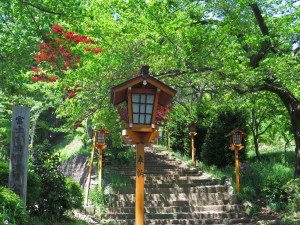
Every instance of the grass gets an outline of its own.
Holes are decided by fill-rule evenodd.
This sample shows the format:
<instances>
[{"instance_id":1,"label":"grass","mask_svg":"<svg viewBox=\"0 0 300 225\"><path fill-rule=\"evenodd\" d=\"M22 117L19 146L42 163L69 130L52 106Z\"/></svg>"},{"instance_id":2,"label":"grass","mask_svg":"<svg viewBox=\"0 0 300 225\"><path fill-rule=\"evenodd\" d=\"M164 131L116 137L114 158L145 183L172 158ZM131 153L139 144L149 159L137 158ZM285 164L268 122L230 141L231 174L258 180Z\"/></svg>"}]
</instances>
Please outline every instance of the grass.
<instances>
[{"instance_id":1,"label":"grass","mask_svg":"<svg viewBox=\"0 0 300 225\"><path fill-rule=\"evenodd\" d=\"M76 220L68 217L59 219L60 220L53 221L55 220L49 220L44 218L38 217L31 217L29 225L63 225L90 225L86 222L81 220Z\"/></svg>"},{"instance_id":2,"label":"grass","mask_svg":"<svg viewBox=\"0 0 300 225\"><path fill-rule=\"evenodd\" d=\"M60 154L60 159L63 161L71 157L72 155L80 153L82 154L86 154L90 155L89 151L88 150L84 148L84 145L80 137L76 136L74 137L68 137L64 138L62 142L55 146L55 151ZM90 142L88 145L89 146L91 146Z\"/></svg>"}]
</instances>

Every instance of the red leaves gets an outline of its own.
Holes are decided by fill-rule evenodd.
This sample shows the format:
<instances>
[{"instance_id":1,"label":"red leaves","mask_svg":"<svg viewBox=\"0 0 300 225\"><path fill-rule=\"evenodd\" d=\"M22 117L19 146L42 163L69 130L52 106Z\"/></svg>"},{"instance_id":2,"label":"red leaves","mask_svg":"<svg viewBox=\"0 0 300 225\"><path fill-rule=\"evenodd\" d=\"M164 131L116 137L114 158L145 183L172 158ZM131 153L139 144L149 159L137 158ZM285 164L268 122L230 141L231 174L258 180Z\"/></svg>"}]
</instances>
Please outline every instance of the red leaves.
<instances>
[{"instance_id":1,"label":"red leaves","mask_svg":"<svg viewBox=\"0 0 300 225\"><path fill-rule=\"evenodd\" d=\"M94 48L93 51L93 53L97 54L102 52L104 50L101 48Z\"/></svg>"},{"instance_id":2,"label":"red leaves","mask_svg":"<svg viewBox=\"0 0 300 225\"><path fill-rule=\"evenodd\" d=\"M170 112L170 108L159 105L158 106L156 116L156 124L162 124L160 123L168 121L171 119L165 115Z\"/></svg>"},{"instance_id":3,"label":"red leaves","mask_svg":"<svg viewBox=\"0 0 300 225\"><path fill-rule=\"evenodd\" d=\"M37 75L33 75L31 78L32 81L35 82L54 82L56 81L58 77L56 76L52 76L52 77L44 75L40 75L36 74Z\"/></svg>"},{"instance_id":4,"label":"red leaves","mask_svg":"<svg viewBox=\"0 0 300 225\"><path fill-rule=\"evenodd\" d=\"M32 67L33 72L38 73L39 71L40 70L36 67L32 66L31 69Z\"/></svg>"},{"instance_id":5,"label":"red leaves","mask_svg":"<svg viewBox=\"0 0 300 225\"><path fill-rule=\"evenodd\" d=\"M64 35L67 40L72 40L74 37L75 33L73 32L65 32Z\"/></svg>"},{"instance_id":6,"label":"red leaves","mask_svg":"<svg viewBox=\"0 0 300 225\"><path fill-rule=\"evenodd\" d=\"M55 35L52 41L47 43L43 42L38 45L39 49L39 53L35 53L34 57L37 63L45 62L49 62L52 66L56 67L61 66L59 69L63 71L70 69L77 63L80 62L80 57L75 57L72 52L72 46L80 43L84 43L88 45L93 45L96 43L92 39L82 35L78 35L74 32L66 31L62 27L56 24L52 26L51 32ZM84 46L84 50L92 52L95 54L100 54L103 50L102 48L92 48L89 46Z\"/></svg>"},{"instance_id":7,"label":"red leaves","mask_svg":"<svg viewBox=\"0 0 300 225\"><path fill-rule=\"evenodd\" d=\"M70 89L66 91L68 92L67 99L68 99L72 98L76 96L76 92L78 92L78 90L76 87L72 90L70 90Z\"/></svg>"},{"instance_id":8,"label":"red leaves","mask_svg":"<svg viewBox=\"0 0 300 225\"><path fill-rule=\"evenodd\" d=\"M52 28L51 32L52 31L54 33L62 34L64 30L63 27L62 27L58 25L53 25Z\"/></svg>"},{"instance_id":9,"label":"red leaves","mask_svg":"<svg viewBox=\"0 0 300 225\"><path fill-rule=\"evenodd\" d=\"M159 105L158 105L156 114L155 123L159 125L163 122L169 121L171 119L165 115L170 112L170 108ZM117 109L118 111L119 116L120 114L120 119L126 123L128 123L128 115L127 108L124 108L120 106L119 105Z\"/></svg>"},{"instance_id":10,"label":"red leaves","mask_svg":"<svg viewBox=\"0 0 300 225\"><path fill-rule=\"evenodd\" d=\"M75 35L73 38L75 43L81 43L79 42L85 43L87 41L87 37L78 35Z\"/></svg>"},{"instance_id":11,"label":"red leaves","mask_svg":"<svg viewBox=\"0 0 300 225\"><path fill-rule=\"evenodd\" d=\"M34 74L30 77L32 82L55 82L58 77L56 76L50 76L45 74L45 71L48 71L51 75L51 71L59 72L63 73L63 72L71 69L75 69L78 64L78 67L81 60L80 54L78 56L78 51L74 51L73 47L79 44L83 46L84 50L96 55L102 52L104 50L96 46L95 42L90 38L86 36L76 34L75 32L69 31L65 31L63 27L56 24L51 27L51 33L46 35L49 41L38 44L38 48L39 50L33 57L38 66L32 66L31 68ZM69 99L75 97L78 91L75 86L75 88L67 90L67 98Z\"/></svg>"}]
</instances>

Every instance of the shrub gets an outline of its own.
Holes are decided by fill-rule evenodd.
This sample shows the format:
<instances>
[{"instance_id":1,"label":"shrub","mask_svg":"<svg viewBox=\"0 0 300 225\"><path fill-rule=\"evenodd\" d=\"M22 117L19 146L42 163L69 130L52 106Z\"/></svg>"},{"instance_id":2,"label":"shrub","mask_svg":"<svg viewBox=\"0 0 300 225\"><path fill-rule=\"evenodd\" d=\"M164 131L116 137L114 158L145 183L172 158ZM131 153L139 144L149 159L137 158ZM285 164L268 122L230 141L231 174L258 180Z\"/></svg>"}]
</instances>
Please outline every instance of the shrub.
<instances>
[{"instance_id":1,"label":"shrub","mask_svg":"<svg viewBox=\"0 0 300 225\"><path fill-rule=\"evenodd\" d=\"M244 167L239 170L240 174L240 178L241 190L240 195L241 195L243 199L251 201L252 200L257 199L257 197L261 196L261 191L264 180L264 175L263 168L267 166L264 163L260 162L256 162L252 164L244 164ZM235 176L235 172L234 175L232 176Z\"/></svg>"},{"instance_id":2,"label":"shrub","mask_svg":"<svg viewBox=\"0 0 300 225\"><path fill-rule=\"evenodd\" d=\"M293 179L289 181L284 185L282 187L283 195L280 197L283 202L287 203L287 204L286 208L288 212L292 213L296 212L300 212L300 180L298 177L297 179Z\"/></svg>"},{"instance_id":3,"label":"shrub","mask_svg":"<svg viewBox=\"0 0 300 225\"><path fill-rule=\"evenodd\" d=\"M69 194L66 185L65 177L63 175L58 169L59 164L60 165L59 157L46 141L42 146L38 146L38 148L34 151L32 159L32 165L33 169L39 176L41 180L42 187L41 195L36 204L38 207L32 207L31 210L32 214L37 214L46 218L59 217L63 216L66 211L70 209L70 205L68 204Z\"/></svg>"},{"instance_id":4,"label":"shrub","mask_svg":"<svg viewBox=\"0 0 300 225\"><path fill-rule=\"evenodd\" d=\"M26 204L29 206L34 205L37 200L39 199L41 191L41 182L39 176L35 173L33 171L29 170L28 172L27 179L27 197ZM9 177L9 164L7 163L0 163L0 186L3 186L8 187Z\"/></svg>"},{"instance_id":5,"label":"shrub","mask_svg":"<svg viewBox=\"0 0 300 225\"><path fill-rule=\"evenodd\" d=\"M263 183L262 192L267 202L268 202L272 209L277 210L285 210L287 205L290 194L289 195L287 191L292 187L288 185L286 187L283 185L286 185L292 176L292 172L291 169L285 167L285 166L278 164L273 164L272 169L270 170ZM295 190L295 188L292 189Z\"/></svg>"},{"instance_id":6,"label":"shrub","mask_svg":"<svg viewBox=\"0 0 300 225\"><path fill-rule=\"evenodd\" d=\"M68 191L68 198L67 203L68 201L68 208L71 209L76 208L80 208L82 207L83 199L83 192L78 183L74 181L70 178L66 178L66 188Z\"/></svg>"},{"instance_id":7,"label":"shrub","mask_svg":"<svg viewBox=\"0 0 300 225\"><path fill-rule=\"evenodd\" d=\"M25 207L22 201L19 196L10 190L5 187L1 186L0 187L0 222L4 222L6 219L10 224L19 225L24 225L28 224L29 214L25 211Z\"/></svg>"},{"instance_id":8,"label":"shrub","mask_svg":"<svg viewBox=\"0 0 300 225\"><path fill-rule=\"evenodd\" d=\"M9 172L9 165L8 163L0 162L0 186L4 186L6 187L8 186Z\"/></svg>"},{"instance_id":9,"label":"shrub","mask_svg":"<svg viewBox=\"0 0 300 225\"><path fill-rule=\"evenodd\" d=\"M265 182L262 190L264 195L265 195L266 199L269 204L274 210L278 210L283 209L285 203L281 200L281 196L282 196L284 192L283 193L282 187L286 181L284 177L280 176L268 176Z\"/></svg>"},{"instance_id":10,"label":"shrub","mask_svg":"<svg viewBox=\"0 0 300 225\"><path fill-rule=\"evenodd\" d=\"M40 178L34 171L30 170L28 171L27 184L27 198L26 202L27 206L34 206L40 197L42 189L41 183L41 179Z\"/></svg>"},{"instance_id":11,"label":"shrub","mask_svg":"<svg viewBox=\"0 0 300 225\"><path fill-rule=\"evenodd\" d=\"M208 165L215 165L219 168L223 168L230 164L230 165L234 165L234 155L232 151L228 149L229 143L229 138L225 138L224 136L229 133L233 130L237 128L246 131L246 127L245 123L246 119L246 115L242 111L236 110L235 111L231 110L227 110L219 113L208 130L203 146L202 157L204 163ZM245 149L239 151L239 159L243 161L246 157L245 153ZM246 149L246 144L244 140L243 144Z\"/></svg>"}]
</instances>

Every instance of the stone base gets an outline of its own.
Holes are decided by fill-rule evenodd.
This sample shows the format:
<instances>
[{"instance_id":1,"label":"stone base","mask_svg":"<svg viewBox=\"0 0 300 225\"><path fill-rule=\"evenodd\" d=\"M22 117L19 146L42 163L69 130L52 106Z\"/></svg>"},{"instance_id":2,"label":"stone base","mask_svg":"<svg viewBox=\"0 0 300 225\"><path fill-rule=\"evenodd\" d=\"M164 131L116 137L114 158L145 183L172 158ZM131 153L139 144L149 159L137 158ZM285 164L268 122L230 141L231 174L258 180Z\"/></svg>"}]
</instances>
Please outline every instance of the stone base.
<instances>
[{"instance_id":1,"label":"stone base","mask_svg":"<svg viewBox=\"0 0 300 225\"><path fill-rule=\"evenodd\" d=\"M95 209L94 205L87 205L89 206L84 206L84 209L85 213L89 214L90 215L95 215Z\"/></svg>"}]
</instances>

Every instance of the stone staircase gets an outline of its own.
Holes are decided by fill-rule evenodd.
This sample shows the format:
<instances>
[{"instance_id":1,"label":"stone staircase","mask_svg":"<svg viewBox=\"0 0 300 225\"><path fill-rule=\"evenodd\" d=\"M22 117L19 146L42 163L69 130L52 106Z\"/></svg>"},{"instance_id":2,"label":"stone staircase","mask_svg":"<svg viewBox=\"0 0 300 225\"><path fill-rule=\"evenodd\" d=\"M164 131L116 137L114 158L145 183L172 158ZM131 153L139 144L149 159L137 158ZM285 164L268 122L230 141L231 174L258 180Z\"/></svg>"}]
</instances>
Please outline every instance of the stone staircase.
<instances>
[{"instance_id":1,"label":"stone staircase","mask_svg":"<svg viewBox=\"0 0 300 225\"><path fill-rule=\"evenodd\" d=\"M235 197L232 193L232 187L224 184L219 179L214 179L208 175L178 160L173 157L169 157L167 153L163 153L152 147L145 147L145 224L149 225L178 224L195 224L199 225L204 224L217 224L221 225L236 224L250 224L250 220L246 218L241 205L236 204ZM101 218L101 224L133 225L135 220L135 167L123 167L121 168L115 167L111 168L121 175L128 177L132 183L132 187L120 188L111 196L109 208L107 208L105 216Z\"/></svg>"}]
</instances>

